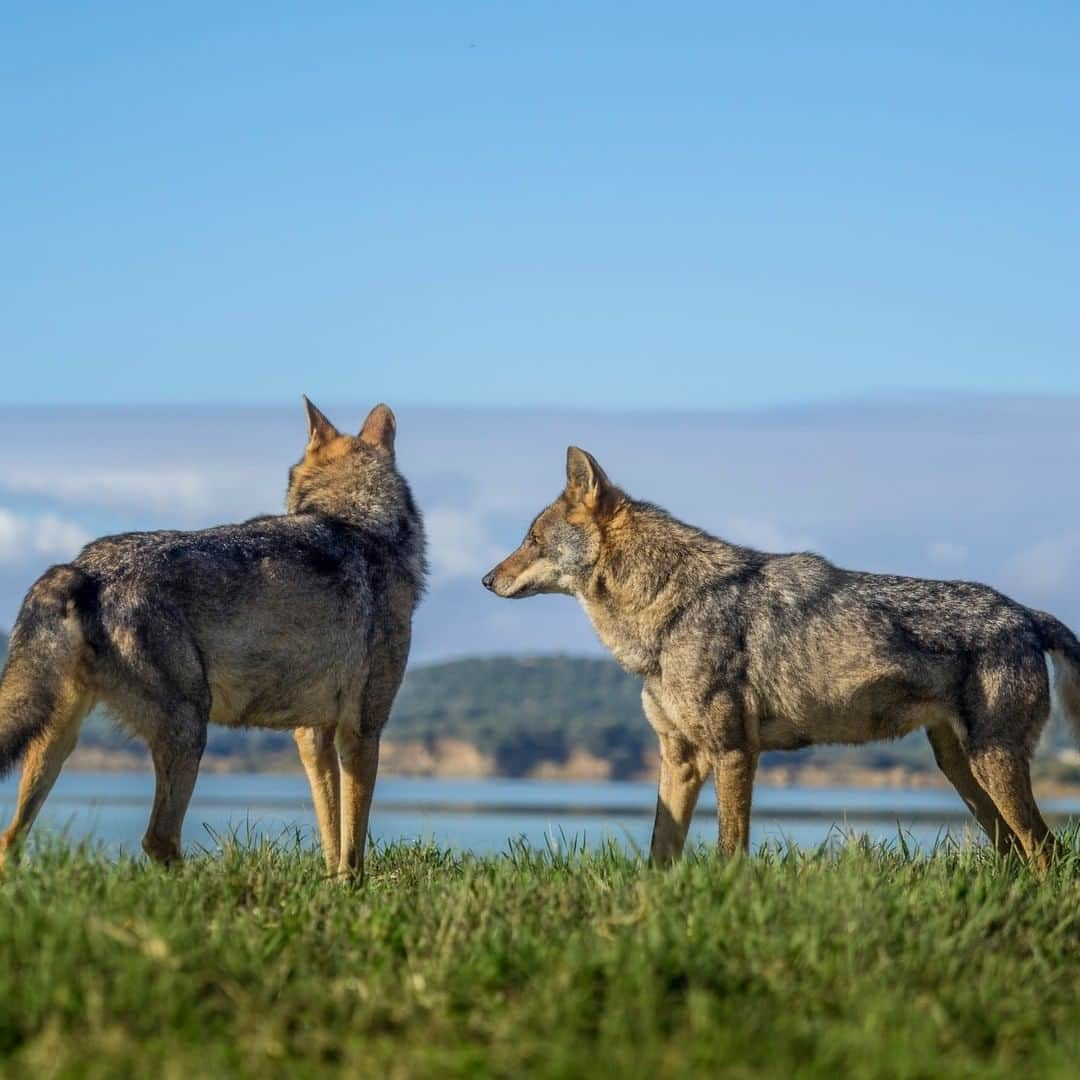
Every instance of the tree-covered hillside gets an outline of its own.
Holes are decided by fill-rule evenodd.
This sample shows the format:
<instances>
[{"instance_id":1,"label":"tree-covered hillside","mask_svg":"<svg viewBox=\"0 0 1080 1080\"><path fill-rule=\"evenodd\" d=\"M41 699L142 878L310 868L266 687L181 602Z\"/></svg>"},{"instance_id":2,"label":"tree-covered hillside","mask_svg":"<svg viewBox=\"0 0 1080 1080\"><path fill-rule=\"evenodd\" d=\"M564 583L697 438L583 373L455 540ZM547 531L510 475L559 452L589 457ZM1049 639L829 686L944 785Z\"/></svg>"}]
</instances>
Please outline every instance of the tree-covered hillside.
<instances>
[{"instance_id":1,"label":"tree-covered hillside","mask_svg":"<svg viewBox=\"0 0 1080 1080\"><path fill-rule=\"evenodd\" d=\"M494 756L499 773L522 776L538 761L563 761L575 747L612 762L616 775L628 775L640 769L643 755L656 742L642 715L640 701L641 683L608 660L546 656L529 658L500 657L466 660L414 668L408 675L396 701L388 733L397 738L451 737L465 741Z\"/></svg>"}]
</instances>

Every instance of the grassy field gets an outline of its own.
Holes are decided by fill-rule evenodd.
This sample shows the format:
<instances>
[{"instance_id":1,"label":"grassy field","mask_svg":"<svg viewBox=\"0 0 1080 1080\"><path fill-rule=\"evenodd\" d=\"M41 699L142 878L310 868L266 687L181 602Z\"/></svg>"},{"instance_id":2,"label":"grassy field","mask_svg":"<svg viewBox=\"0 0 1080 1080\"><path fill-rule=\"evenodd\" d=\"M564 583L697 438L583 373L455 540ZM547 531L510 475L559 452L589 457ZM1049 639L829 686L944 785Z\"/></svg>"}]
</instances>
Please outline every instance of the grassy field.
<instances>
[{"instance_id":1,"label":"grassy field","mask_svg":"<svg viewBox=\"0 0 1080 1080\"><path fill-rule=\"evenodd\" d=\"M669 871L655 871L614 850L565 856L521 851L499 858L460 857L422 847L396 847L377 853L362 889L324 881L320 862L296 845L226 846L172 871L47 844L0 883L0 1067L6 1075L311 1075L343 1069L356 1076L504 1075L729 1076L1076 1077L1080 1065L1080 854L1063 862L1045 882L978 849L941 849L926 859L851 842L833 853L774 852L724 866L703 851Z\"/></svg>"}]
</instances>

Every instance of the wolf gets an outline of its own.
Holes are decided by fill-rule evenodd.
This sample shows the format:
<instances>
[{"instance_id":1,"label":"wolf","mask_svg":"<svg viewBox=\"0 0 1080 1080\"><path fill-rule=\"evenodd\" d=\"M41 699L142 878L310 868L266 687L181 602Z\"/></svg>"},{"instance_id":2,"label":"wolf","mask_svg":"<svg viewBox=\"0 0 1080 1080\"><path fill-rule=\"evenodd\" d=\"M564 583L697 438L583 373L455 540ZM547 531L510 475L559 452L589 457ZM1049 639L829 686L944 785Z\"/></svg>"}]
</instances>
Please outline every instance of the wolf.
<instances>
[{"instance_id":1,"label":"wolf","mask_svg":"<svg viewBox=\"0 0 1080 1080\"><path fill-rule=\"evenodd\" d=\"M88 544L71 563L49 568L28 591L15 623L0 687L0 773L25 756L14 818L0 840L0 862L25 836L76 741L83 718L99 702L149 747L157 784L143 847L152 859L169 864L181 858L181 830L211 723L292 730L312 791L326 865L331 874L361 878L370 805L378 767L380 737L407 663L414 612L423 591L426 570L424 525L408 485L395 465L395 414L382 403L372 410L356 437L342 433L305 397L309 439L302 457L289 473L285 514L197 531L140 532L106 537Z\"/></svg>"},{"instance_id":2,"label":"wolf","mask_svg":"<svg viewBox=\"0 0 1080 1080\"><path fill-rule=\"evenodd\" d=\"M726 542L624 493L589 453L572 446L567 453L565 490L534 519L521 545L483 578L483 585L500 597L518 599L545 593L564 593L578 598L599 637L623 668L643 677L643 712L658 736L660 756L658 801L650 851L653 862L665 863L680 855L701 786L714 773L722 855L748 850L752 785L762 751L898 738L920 727L927 732L937 763L1000 851L1020 851L1045 869L1056 843L1033 798L1028 765L1055 696L1080 731L1080 640L1050 614L1032 610L981 584L873 574L841 569L816 554L769 554Z\"/></svg>"}]
</instances>

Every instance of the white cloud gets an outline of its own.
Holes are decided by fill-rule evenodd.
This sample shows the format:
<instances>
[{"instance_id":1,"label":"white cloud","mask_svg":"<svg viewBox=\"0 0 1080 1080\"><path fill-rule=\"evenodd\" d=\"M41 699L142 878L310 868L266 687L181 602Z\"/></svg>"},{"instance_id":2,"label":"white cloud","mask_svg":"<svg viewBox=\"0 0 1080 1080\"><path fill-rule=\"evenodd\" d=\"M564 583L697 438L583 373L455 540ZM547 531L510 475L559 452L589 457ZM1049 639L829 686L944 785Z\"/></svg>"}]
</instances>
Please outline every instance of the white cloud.
<instances>
[{"instance_id":1,"label":"white cloud","mask_svg":"<svg viewBox=\"0 0 1080 1080\"><path fill-rule=\"evenodd\" d=\"M112 508L165 510L176 509L189 513L204 510L210 501L208 479L192 470L164 470L111 468L88 470L76 467L34 471L19 470L0 474L0 488L12 494L40 496L59 502L80 505L104 505Z\"/></svg>"},{"instance_id":2,"label":"white cloud","mask_svg":"<svg viewBox=\"0 0 1080 1080\"><path fill-rule=\"evenodd\" d=\"M10 563L37 556L45 556L51 558L71 558L91 537L79 523L50 513L34 516L20 516L0 506L0 563Z\"/></svg>"},{"instance_id":3,"label":"white cloud","mask_svg":"<svg viewBox=\"0 0 1080 1080\"><path fill-rule=\"evenodd\" d=\"M1013 577L1023 588L1042 593L1049 593L1060 589L1080 578L1080 531L1040 542L1024 550L1011 561L1010 569Z\"/></svg>"},{"instance_id":4,"label":"white cloud","mask_svg":"<svg viewBox=\"0 0 1080 1080\"><path fill-rule=\"evenodd\" d=\"M964 564L968 557L968 550L965 545L946 540L931 541L927 546L927 555L934 564L944 567L957 567Z\"/></svg>"},{"instance_id":5,"label":"white cloud","mask_svg":"<svg viewBox=\"0 0 1080 1080\"><path fill-rule=\"evenodd\" d=\"M506 554L489 536L482 518L473 510L442 506L427 510L424 517L428 540L428 549L433 581L437 584L460 578L479 577Z\"/></svg>"},{"instance_id":6,"label":"white cloud","mask_svg":"<svg viewBox=\"0 0 1080 1080\"><path fill-rule=\"evenodd\" d=\"M228 471L192 468L107 466L89 469L76 466L62 468L0 471L0 492L22 496L32 496L63 505L100 508L129 513L149 513L180 522L200 525L222 520L238 520L256 513L280 511L285 478L279 476L275 483L266 470L253 469Z\"/></svg>"},{"instance_id":7,"label":"white cloud","mask_svg":"<svg viewBox=\"0 0 1080 1080\"><path fill-rule=\"evenodd\" d=\"M758 518L742 516L728 518L720 534L722 538L733 543L743 545L766 552L781 553L811 550L816 547L815 541L810 537L799 533L787 531L773 522Z\"/></svg>"}]
</instances>

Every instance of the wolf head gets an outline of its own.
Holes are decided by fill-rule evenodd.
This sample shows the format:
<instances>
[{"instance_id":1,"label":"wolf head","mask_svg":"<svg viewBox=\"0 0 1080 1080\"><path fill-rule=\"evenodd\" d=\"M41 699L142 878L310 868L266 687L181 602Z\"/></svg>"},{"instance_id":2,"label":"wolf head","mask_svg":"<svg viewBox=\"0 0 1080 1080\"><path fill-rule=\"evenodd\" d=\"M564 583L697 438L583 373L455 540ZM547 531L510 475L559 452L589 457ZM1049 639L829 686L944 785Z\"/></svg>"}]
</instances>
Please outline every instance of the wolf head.
<instances>
[{"instance_id":1,"label":"wolf head","mask_svg":"<svg viewBox=\"0 0 1080 1080\"><path fill-rule=\"evenodd\" d=\"M580 594L586 586L602 554L605 528L625 501L625 496L609 479L595 459L583 450L572 446L567 450L566 486L562 494L535 518L520 546L482 578L484 586L501 597L517 599L544 593Z\"/></svg>"},{"instance_id":2,"label":"wolf head","mask_svg":"<svg viewBox=\"0 0 1080 1080\"><path fill-rule=\"evenodd\" d=\"M345 520L361 520L366 524L397 524L404 515L415 516L416 512L406 484L396 469L394 450L396 423L393 412L384 404L377 405L370 413L356 436L342 434L312 402L304 396L309 438L303 457L290 471L286 506L290 513L319 513Z\"/></svg>"}]
</instances>

